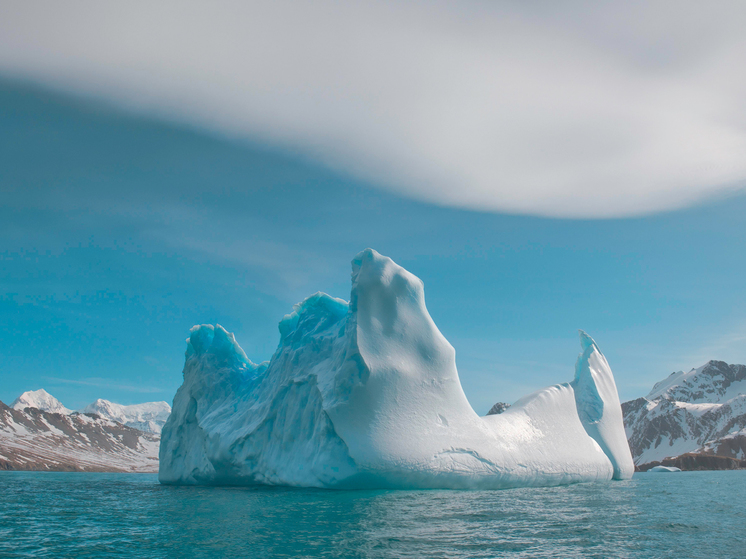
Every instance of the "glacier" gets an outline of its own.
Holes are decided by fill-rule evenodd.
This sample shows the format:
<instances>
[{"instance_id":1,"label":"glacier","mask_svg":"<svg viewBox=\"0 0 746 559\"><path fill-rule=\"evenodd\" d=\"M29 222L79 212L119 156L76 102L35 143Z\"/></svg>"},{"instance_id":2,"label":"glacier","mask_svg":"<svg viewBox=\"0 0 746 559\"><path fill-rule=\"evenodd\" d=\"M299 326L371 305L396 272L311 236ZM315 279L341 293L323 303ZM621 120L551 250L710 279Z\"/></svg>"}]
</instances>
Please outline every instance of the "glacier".
<instances>
[{"instance_id":1,"label":"glacier","mask_svg":"<svg viewBox=\"0 0 746 559\"><path fill-rule=\"evenodd\" d=\"M581 348L572 382L554 385L526 396L498 414L479 417L470 406L459 381L454 351L426 310L423 281L372 249L365 249L352 260L352 285L349 303L319 292L298 304L279 323L280 343L271 360L257 364L250 361L233 336L219 325L193 326L188 339L182 383L174 398L172 411L161 433L159 479L162 484L240 485L261 484L327 488L498 488L559 485L579 482L631 478L634 467L625 435L620 404L611 369L594 341L581 331Z\"/></svg>"}]
</instances>

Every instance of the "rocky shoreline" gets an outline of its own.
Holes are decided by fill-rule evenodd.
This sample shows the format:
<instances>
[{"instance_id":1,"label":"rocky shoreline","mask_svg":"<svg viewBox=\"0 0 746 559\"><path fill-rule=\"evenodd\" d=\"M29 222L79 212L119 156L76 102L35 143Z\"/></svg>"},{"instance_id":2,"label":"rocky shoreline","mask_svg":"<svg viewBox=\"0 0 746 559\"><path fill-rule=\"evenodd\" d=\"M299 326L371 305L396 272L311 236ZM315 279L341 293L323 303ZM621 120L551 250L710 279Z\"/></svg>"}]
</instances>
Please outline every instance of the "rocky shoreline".
<instances>
[{"instance_id":1,"label":"rocky shoreline","mask_svg":"<svg viewBox=\"0 0 746 559\"><path fill-rule=\"evenodd\" d=\"M656 466L676 467L683 471L735 470L746 469L746 460L742 460L726 456L702 454L696 453L687 453L682 455L648 463L636 466L636 472L645 472Z\"/></svg>"}]
</instances>

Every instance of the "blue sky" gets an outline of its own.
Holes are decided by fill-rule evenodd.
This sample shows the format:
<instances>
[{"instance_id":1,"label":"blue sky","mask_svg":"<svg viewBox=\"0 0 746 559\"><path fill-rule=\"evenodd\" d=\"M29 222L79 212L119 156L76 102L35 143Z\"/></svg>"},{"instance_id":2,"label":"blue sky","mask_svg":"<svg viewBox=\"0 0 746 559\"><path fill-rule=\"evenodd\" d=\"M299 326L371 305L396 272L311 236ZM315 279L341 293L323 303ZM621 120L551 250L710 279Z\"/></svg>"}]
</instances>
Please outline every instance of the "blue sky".
<instances>
[{"instance_id":1,"label":"blue sky","mask_svg":"<svg viewBox=\"0 0 746 559\"><path fill-rule=\"evenodd\" d=\"M78 408L100 397L126 404L152 400L170 400L180 383L185 339L193 323L219 323L232 332L253 361L269 359L278 341L277 323L299 300L319 290L348 299L350 259L369 245L424 279L427 304L433 319L455 348L463 386L476 411L483 413L497 400L511 402L533 389L571 379L579 347L576 330L581 327L594 337L612 365L623 400L639 396L672 371L697 366L709 359L746 363L745 227L746 195L733 188L678 209L645 212L635 217L588 219L531 216L478 210L397 192L355 172L320 163L305 150L278 147L276 142L243 139L82 96L64 95L13 77L0 80L0 306L2 346L0 400L8 403L23 391L44 387L69 407ZM592 192L575 193L568 203L581 203Z\"/></svg>"}]
</instances>

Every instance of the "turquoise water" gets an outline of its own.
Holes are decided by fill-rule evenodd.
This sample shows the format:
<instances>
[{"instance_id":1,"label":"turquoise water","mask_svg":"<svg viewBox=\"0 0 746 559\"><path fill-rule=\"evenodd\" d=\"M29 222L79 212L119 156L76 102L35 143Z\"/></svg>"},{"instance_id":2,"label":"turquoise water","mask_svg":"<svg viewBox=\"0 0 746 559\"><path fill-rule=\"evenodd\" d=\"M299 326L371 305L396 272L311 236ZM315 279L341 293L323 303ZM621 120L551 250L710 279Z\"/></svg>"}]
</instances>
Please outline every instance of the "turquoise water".
<instances>
[{"instance_id":1,"label":"turquoise water","mask_svg":"<svg viewBox=\"0 0 746 559\"><path fill-rule=\"evenodd\" d=\"M160 486L155 475L0 472L0 557L149 557L360 557L364 558L437 557L506 557L741 558L746 556L743 528L746 521L746 471L637 474L631 481L602 484L581 484L567 487L494 491L333 491L274 488L205 488Z\"/></svg>"}]
</instances>

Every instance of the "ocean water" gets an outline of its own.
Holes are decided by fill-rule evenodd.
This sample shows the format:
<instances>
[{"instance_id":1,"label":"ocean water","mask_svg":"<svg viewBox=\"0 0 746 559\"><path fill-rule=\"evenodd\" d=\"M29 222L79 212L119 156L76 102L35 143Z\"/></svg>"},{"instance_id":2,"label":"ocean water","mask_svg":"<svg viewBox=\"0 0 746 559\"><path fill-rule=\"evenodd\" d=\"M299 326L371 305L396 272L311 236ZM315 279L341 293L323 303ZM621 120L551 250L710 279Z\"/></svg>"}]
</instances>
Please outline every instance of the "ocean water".
<instances>
[{"instance_id":1,"label":"ocean water","mask_svg":"<svg viewBox=\"0 0 746 559\"><path fill-rule=\"evenodd\" d=\"M228 488L172 487L159 485L155 474L120 474L0 472L0 557L100 558L111 557L243 557L458 558L497 557L700 558L717 559L746 557L746 471L636 474L632 481L496 491L337 491L278 488Z\"/></svg>"}]
</instances>

